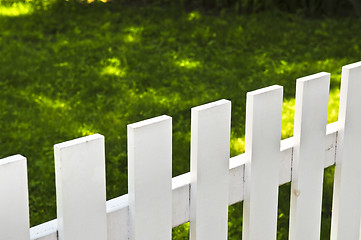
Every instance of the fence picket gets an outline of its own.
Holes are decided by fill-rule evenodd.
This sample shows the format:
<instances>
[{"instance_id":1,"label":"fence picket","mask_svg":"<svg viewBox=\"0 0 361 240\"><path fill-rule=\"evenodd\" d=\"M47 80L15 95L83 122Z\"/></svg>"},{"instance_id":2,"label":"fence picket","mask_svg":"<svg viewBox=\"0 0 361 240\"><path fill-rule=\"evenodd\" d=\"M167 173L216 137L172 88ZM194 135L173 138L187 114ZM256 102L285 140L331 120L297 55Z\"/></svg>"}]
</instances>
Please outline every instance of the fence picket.
<instances>
[{"instance_id":1,"label":"fence picket","mask_svg":"<svg viewBox=\"0 0 361 240\"><path fill-rule=\"evenodd\" d=\"M339 120L340 127L338 135L338 153L336 159L333 206L331 237L332 240L356 239L360 238L361 194L360 185L361 187L361 163L360 159L361 153L361 113L360 109L361 103L361 61L350 65L344 66L342 70L341 90L340 95Z\"/></svg>"},{"instance_id":2,"label":"fence picket","mask_svg":"<svg viewBox=\"0 0 361 240\"><path fill-rule=\"evenodd\" d=\"M130 234L130 239L143 240L170 240L172 227L172 118L167 116L161 116L155 118L128 125L128 180L129 202Z\"/></svg>"},{"instance_id":3,"label":"fence picket","mask_svg":"<svg viewBox=\"0 0 361 240\"><path fill-rule=\"evenodd\" d=\"M227 100L221 100L215 102L192 108L191 135L191 188L190 211L190 239L195 240L214 240L227 239L228 225L228 195L229 188L228 186L229 172L230 138L231 103Z\"/></svg>"},{"instance_id":4,"label":"fence picket","mask_svg":"<svg viewBox=\"0 0 361 240\"><path fill-rule=\"evenodd\" d=\"M54 145L55 156L56 178L57 205L58 223L58 232L60 240L76 239L81 240L98 239L100 240L107 239L106 199L105 184L105 163L104 136L97 134L89 136Z\"/></svg>"},{"instance_id":5,"label":"fence picket","mask_svg":"<svg viewBox=\"0 0 361 240\"><path fill-rule=\"evenodd\" d=\"M278 194L280 159L281 155L280 150L282 111L282 106L283 88L280 86L273 86L247 93L246 128L245 151L246 155L244 197L243 224L243 240L276 240L277 224Z\"/></svg>"},{"instance_id":6,"label":"fence picket","mask_svg":"<svg viewBox=\"0 0 361 240\"><path fill-rule=\"evenodd\" d=\"M325 154L326 132L330 75L329 73L320 73L305 77L297 80L294 131L294 155L292 169L291 200L289 240L316 240L320 238L321 215L322 203L323 178Z\"/></svg>"},{"instance_id":7,"label":"fence picket","mask_svg":"<svg viewBox=\"0 0 361 240\"><path fill-rule=\"evenodd\" d=\"M1 192L0 201L0 239L13 240L23 240L30 238L29 229L29 211L28 196L27 173L26 158L20 155L15 155L7 158L0 159L0 194Z\"/></svg>"}]
</instances>

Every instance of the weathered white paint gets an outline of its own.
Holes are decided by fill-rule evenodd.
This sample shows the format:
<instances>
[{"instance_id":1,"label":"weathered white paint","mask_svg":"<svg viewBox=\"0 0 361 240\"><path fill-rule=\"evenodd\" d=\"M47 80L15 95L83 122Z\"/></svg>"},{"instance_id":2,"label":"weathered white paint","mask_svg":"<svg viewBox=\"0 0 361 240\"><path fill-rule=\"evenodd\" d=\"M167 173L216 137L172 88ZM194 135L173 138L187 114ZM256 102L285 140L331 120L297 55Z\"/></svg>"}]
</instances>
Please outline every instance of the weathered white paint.
<instances>
[{"instance_id":1,"label":"weathered white paint","mask_svg":"<svg viewBox=\"0 0 361 240\"><path fill-rule=\"evenodd\" d=\"M170 240L172 227L172 118L167 116L162 116L129 125L128 126L128 181L129 203L129 228L130 234L129 236L131 240Z\"/></svg>"},{"instance_id":2,"label":"weathered white paint","mask_svg":"<svg viewBox=\"0 0 361 240\"><path fill-rule=\"evenodd\" d=\"M56 179L57 205L57 219L59 238L61 240L75 239L78 240L101 239L107 239L106 199L105 184L105 161L104 138L101 134L96 134L89 136L54 145L55 157Z\"/></svg>"},{"instance_id":3,"label":"weathered white paint","mask_svg":"<svg viewBox=\"0 0 361 240\"><path fill-rule=\"evenodd\" d=\"M277 231L278 190L279 182L280 159L281 157L280 150L281 130L282 114L283 88L280 86L273 86L247 93L246 125L245 146L246 161L245 168L245 175L243 219L243 240L275 240Z\"/></svg>"},{"instance_id":4,"label":"weathered white paint","mask_svg":"<svg viewBox=\"0 0 361 240\"><path fill-rule=\"evenodd\" d=\"M339 123L338 144L335 173L332 223L331 232L331 240L344 240L359 239L360 229L361 203L361 122L361 62L342 67L342 75L340 96L339 117Z\"/></svg>"},{"instance_id":5,"label":"weathered white paint","mask_svg":"<svg viewBox=\"0 0 361 240\"><path fill-rule=\"evenodd\" d=\"M212 240L227 239L228 227L228 190L229 172L230 138L231 102L227 100L222 100L192 108L191 135L191 187L190 210L190 240Z\"/></svg>"},{"instance_id":6,"label":"weathered white paint","mask_svg":"<svg viewBox=\"0 0 361 240\"><path fill-rule=\"evenodd\" d=\"M289 240L316 240L320 238L322 200L324 161L325 158L326 134L328 103L330 77L330 73L319 73L306 77L297 79L295 113L294 136L294 153L292 173L291 196L290 221Z\"/></svg>"},{"instance_id":7,"label":"weathered white paint","mask_svg":"<svg viewBox=\"0 0 361 240\"><path fill-rule=\"evenodd\" d=\"M15 155L7 158L0 159L0 239L13 240L21 240L29 239L29 213L28 192L27 177L26 158L20 155Z\"/></svg>"}]
</instances>

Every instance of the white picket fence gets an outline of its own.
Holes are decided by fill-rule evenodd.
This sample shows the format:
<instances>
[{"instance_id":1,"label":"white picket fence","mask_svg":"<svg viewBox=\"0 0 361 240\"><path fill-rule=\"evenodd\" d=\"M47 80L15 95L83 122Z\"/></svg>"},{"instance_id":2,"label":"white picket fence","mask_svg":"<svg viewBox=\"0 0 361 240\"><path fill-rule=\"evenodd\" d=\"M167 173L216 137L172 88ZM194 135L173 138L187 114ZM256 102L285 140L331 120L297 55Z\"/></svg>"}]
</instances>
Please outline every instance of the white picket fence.
<instances>
[{"instance_id":1,"label":"white picket fence","mask_svg":"<svg viewBox=\"0 0 361 240\"><path fill-rule=\"evenodd\" d=\"M324 168L336 163L331 240L360 240L361 199L361 62L343 66L339 115L338 122L327 125L327 114L330 74L320 73L297 80L294 137L281 141L281 127L283 90L281 86L273 86L247 93L246 128L246 153L229 159L231 106L230 101L222 100L193 108L191 127L191 172L172 178L172 117L162 116L128 125L128 194L106 201L105 176L104 136L98 134L55 145L56 190L57 194L57 219L29 228L29 215L26 158L19 154L0 160L0 240L127 240L171 240L172 228L190 221L190 240L227 240L228 218L228 205L244 201L243 240L275 240L277 232L278 186L291 181L290 240L311 240L320 238L322 187Z\"/></svg>"}]
</instances>

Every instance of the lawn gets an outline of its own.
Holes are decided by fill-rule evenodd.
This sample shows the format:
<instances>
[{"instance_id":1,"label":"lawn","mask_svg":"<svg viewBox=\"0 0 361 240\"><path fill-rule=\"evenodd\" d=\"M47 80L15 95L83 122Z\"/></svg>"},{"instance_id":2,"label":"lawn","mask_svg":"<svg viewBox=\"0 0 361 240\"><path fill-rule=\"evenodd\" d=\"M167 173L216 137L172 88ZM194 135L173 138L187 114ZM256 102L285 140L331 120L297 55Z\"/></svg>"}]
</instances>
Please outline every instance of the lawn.
<instances>
[{"instance_id":1,"label":"lawn","mask_svg":"<svg viewBox=\"0 0 361 240\"><path fill-rule=\"evenodd\" d=\"M95 133L105 135L106 149L107 199L127 193L127 154L126 125L135 122L163 114L173 116L173 177L189 171L190 139L190 108L199 105L224 98L232 101L231 155L236 155L244 151L245 99L248 91L276 84L284 86L284 100L282 138L292 137L295 88L295 79L322 71L331 72L331 90L328 122L337 121L340 75L342 66L360 60L361 38L361 20L349 17L337 18L311 18L274 11L270 11L249 15L239 15L230 9L214 12L197 9L185 9L176 3L164 6L154 5L106 3L81 4L73 1L50 1L42 4L32 1L21 1L14 3L0 2L0 124L1 128L0 147L0 158L20 153L28 158L31 226L56 218L56 212L53 144ZM326 171L325 194L322 228L322 239L328 238L333 171ZM279 217L279 239L287 239L289 188L286 184L281 190ZM239 203L230 209L229 239L239 239L241 208ZM185 226L174 230L174 239L186 239Z\"/></svg>"}]
</instances>

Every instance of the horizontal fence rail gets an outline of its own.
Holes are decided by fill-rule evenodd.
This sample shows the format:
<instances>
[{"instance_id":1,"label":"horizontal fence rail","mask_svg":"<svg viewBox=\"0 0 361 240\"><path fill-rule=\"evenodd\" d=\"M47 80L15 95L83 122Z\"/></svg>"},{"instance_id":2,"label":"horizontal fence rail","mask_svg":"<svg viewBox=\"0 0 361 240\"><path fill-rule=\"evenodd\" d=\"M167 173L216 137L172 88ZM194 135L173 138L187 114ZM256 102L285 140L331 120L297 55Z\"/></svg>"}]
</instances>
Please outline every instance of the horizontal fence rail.
<instances>
[{"instance_id":1,"label":"horizontal fence rail","mask_svg":"<svg viewBox=\"0 0 361 240\"><path fill-rule=\"evenodd\" d=\"M228 223L228 206L243 201L243 240L276 239L277 230L278 186L291 182L290 239L319 239L320 233L323 173L324 168L335 165L335 179L331 233L331 240L351 239L360 240L361 195L361 62L342 67L342 71L339 121L327 125L327 108L329 92L330 74L320 73L297 80L294 136L281 141L281 127L283 87L273 86L247 93L247 99L245 153L229 159L230 141L231 101L223 100L192 108L190 172L172 178L172 118L166 115L128 125L128 194L106 201L105 190L105 169L104 136L97 134L54 145L55 159L57 203L57 219L29 228L29 215L26 158L20 155L11 156L0 160L0 239L63 240L128 240L169 240L172 236L172 228L190 221L190 240L218 240L227 239Z\"/></svg>"}]
</instances>

